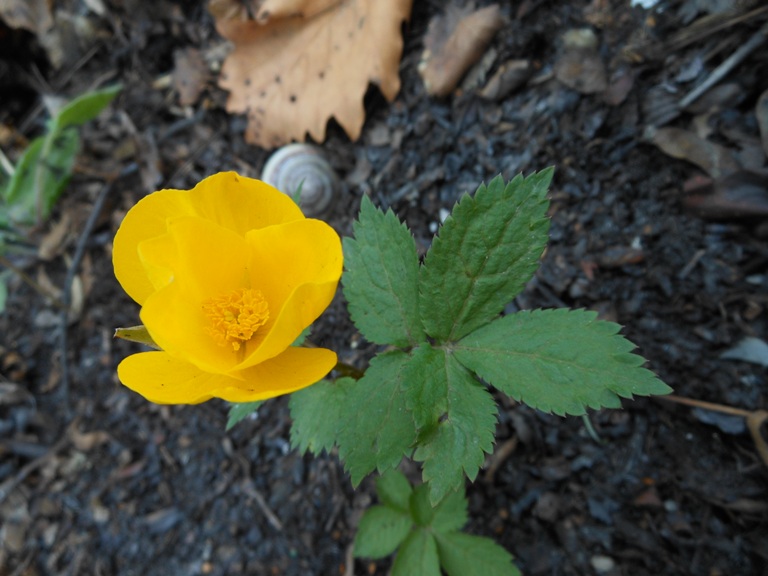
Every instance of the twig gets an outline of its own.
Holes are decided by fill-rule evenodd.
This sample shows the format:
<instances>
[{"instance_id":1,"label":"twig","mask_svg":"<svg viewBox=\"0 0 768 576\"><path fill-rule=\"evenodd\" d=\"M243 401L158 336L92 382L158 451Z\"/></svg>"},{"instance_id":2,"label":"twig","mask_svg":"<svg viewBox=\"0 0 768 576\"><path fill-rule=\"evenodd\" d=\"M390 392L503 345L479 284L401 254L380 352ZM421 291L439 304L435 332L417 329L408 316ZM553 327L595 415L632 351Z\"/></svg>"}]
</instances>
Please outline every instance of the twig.
<instances>
[{"instance_id":1,"label":"twig","mask_svg":"<svg viewBox=\"0 0 768 576\"><path fill-rule=\"evenodd\" d=\"M243 480L241 485L243 492L254 500L266 517L269 524L278 531L283 531L283 526L279 519L269 507L266 501L260 492L255 488L250 480L247 478Z\"/></svg>"},{"instance_id":2,"label":"twig","mask_svg":"<svg viewBox=\"0 0 768 576\"><path fill-rule=\"evenodd\" d=\"M118 176L106 183L102 188L94 204L88 219L78 240L72 260L68 268L63 288L61 300L63 307L60 316L60 326L59 347L61 358L61 387L62 401L66 414L69 415L69 375L67 357L67 351L68 345L67 340L68 314L71 301L71 291L73 282L85 252L87 242L101 212L107 197L112 188L113 183L118 179L133 173L139 168L133 163L121 170Z\"/></svg>"},{"instance_id":3,"label":"twig","mask_svg":"<svg viewBox=\"0 0 768 576\"><path fill-rule=\"evenodd\" d=\"M671 395L660 396L654 397L658 400L671 402L718 412L746 418L753 414L750 411L729 406L693 399L669 394Z\"/></svg>"},{"instance_id":4,"label":"twig","mask_svg":"<svg viewBox=\"0 0 768 576\"><path fill-rule=\"evenodd\" d=\"M763 43L768 35L768 22L766 22L751 38L716 68L702 84L698 86L679 102L681 108L686 108L727 75L751 53Z\"/></svg>"},{"instance_id":5,"label":"twig","mask_svg":"<svg viewBox=\"0 0 768 576\"><path fill-rule=\"evenodd\" d=\"M4 502L6 498L10 495L17 486L22 482L33 472L45 464L51 458L68 445L70 441L69 434L66 434L44 454L22 467L17 474L13 478L6 481L3 486L0 486L0 503Z\"/></svg>"}]
</instances>

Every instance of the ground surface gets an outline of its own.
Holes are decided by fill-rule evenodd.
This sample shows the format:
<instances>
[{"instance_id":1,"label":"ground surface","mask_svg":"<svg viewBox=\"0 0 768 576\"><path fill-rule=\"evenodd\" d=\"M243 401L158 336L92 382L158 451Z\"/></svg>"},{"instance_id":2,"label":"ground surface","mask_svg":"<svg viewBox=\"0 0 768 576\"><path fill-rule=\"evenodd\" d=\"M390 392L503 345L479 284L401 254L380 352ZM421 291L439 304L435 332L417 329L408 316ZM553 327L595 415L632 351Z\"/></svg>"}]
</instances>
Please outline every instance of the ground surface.
<instances>
[{"instance_id":1,"label":"ground surface","mask_svg":"<svg viewBox=\"0 0 768 576\"><path fill-rule=\"evenodd\" d=\"M335 456L303 457L290 449L287 400L270 401L251 419L225 434L226 404L213 401L197 407L155 407L119 385L115 365L137 347L110 338L114 327L136 324L138 311L113 278L110 260L111 239L124 212L143 195L159 187L189 188L205 175L229 168L256 177L268 153L242 142L243 120L223 113L224 94L213 87L187 120L172 91L155 82L173 68L173 50L187 45L207 49L220 43L204 8L191 2L112 2L94 52L77 67L46 68L37 54L40 76L29 75L35 53L4 49L0 120L29 136L41 128L42 115L33 111L41 79L65 94L76 94L104 80L121 80L127 87L108 114L88 126L78 172L42 238L68 213L68 230L47 261L31 259L20 262L31 276L60 287L75 243L106 176L136 161L141 169L117 181L88 244L79 276L85 305L68 326L69 410L64 403L57 311L22 282L13 281L7 312L1 317L0 476L3 492L0 574L180 574L385 574L390 561L351 563L350 545L360 513L373 498L370 481L355 493ZM347 187L329 219L341 234L348 235L362 194L393 210L411 226L421 251L426 250L442 209L449 209L460 194L501 172L507 177L554 165L551 244L536 278L516 301L514 307L587 307L621 323L655 372L681 395L751 411L768 407L766 368L719 357L745 336L766 336L768 242L758 220L705 220L685 209L683 184L702 172L688 163L670 158L642 138L650 113L647 96L657 85L673 85L690 72L682 93L702 80L766 20L765 14L653 59L637 59L626 65L635 77L624 100L614 105L567 88L551 75L565 30L591 25L598 34L601 57L611 72L630 43L666 38L684 28L681 2L652 19L626 2L584 2L502 3L508 22L492 42L497 64L511 58L530 58L539 68L534 80L499 102L480 100L472 86L444 100L427 97L416 69L426 27L439 2L418 2L406 27L401 92L391 106L372 90L366 99L368 117L361 140L353 144L333 125L324 148ZM490 536L514 553L525 574L670 574L741 575L768 574L768 473L740 419L657 400L642 399L589 416L603 443L590 439L580 418L555 418L503 399L495 451L469 491L471 532ZM753 108L768 76L768 60L764 48L730 74L739 96L718 104L707 120L714 131L737 131L759 141ZM339 296L315 329L316 343L339 350L342 359L363 367L374 348L357 336ZM671 124L686 127L693 116L686 112ZM5 32L4 42L31 42Z\"/></svg>"}]
</instances>

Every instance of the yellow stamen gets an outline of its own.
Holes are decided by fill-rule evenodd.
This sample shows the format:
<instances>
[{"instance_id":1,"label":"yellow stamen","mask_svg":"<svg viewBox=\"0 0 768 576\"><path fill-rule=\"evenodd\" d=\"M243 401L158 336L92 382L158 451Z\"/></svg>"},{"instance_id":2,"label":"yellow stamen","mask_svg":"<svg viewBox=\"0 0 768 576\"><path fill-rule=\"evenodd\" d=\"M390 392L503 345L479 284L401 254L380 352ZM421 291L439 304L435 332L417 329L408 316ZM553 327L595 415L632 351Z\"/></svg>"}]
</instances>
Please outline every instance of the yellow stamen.
<instances>
[{"instance_id":1,"label":"yellow stamen","mask_svg":"<svg viewBox=\"0 0 768 576\"><path fill-rule=\"evenodd\" d=\"M231 292L211 298L204 302L202 306L203 311L213 324L207 331L219 345L223 346L230 343L235 351L239 350L242 342L247 342L259 328L266 323L269 317L268 305L263 295L259 290L242 288Z\"/></svg>"}]
</instances>

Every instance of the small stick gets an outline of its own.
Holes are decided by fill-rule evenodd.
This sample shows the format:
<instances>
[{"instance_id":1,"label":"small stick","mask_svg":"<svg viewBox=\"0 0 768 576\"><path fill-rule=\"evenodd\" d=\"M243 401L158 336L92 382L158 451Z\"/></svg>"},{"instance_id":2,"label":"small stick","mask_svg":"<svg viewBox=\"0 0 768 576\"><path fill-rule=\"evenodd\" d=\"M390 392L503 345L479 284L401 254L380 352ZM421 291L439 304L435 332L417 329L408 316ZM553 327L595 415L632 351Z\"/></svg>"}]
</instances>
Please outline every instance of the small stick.
<instances>
[{"instance_id":1,"label":"small stick","mask_svg":"<svg viewBox=\"0 0 768 576\"><path fill-rule=\"evenodd\" d=\"M264 497L253 485L249 479L245 479L242 483L242 489L245 494L253 499L266 517L269 524L278 531L283 531L283 527L281 522L279 519L269 507Z\"/></svg>"},{"instance_id":2,"label":"small stick","mask_svg":"<svg viewBox=\"0 0 768 576\"><path fill-rule=\"evenodd\" d=\"M751 411L746 410L709 402L688 398L669 394L671 395L657 396L656 399L685 405L722 413L746 418L753 414Z\"/></svg>"},{"instance_id":3,"label":"small stick","mask_svg":"<svg viewBox=\"0 0 768 576\"><path fill-rule=\"evenodd\" d=\"M768 22L766 22L750 39L717 67L703 83L694 89L685 97L679 103L680 108L686 108L727 75L751 53L763 43L768 35Z\"/></svg>"}]
</instances>

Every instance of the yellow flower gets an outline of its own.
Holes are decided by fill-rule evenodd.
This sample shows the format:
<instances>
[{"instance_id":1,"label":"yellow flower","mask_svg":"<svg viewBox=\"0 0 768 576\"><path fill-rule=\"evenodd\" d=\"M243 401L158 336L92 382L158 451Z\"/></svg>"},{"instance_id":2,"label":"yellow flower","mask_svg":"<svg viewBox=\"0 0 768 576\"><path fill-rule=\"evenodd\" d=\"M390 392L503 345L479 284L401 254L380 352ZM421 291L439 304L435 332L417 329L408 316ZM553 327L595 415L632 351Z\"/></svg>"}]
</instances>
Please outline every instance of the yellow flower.
<instances>
[{"instance_id":1,"label":"yellow flower","mask_svg":"<svg viewBox=\"0 0 768 576\"><path fill-rule=\"evenodd\" d=\"M136 353L123 360L117 370L122 383L151 401L165 404L198 403L216 397L232 402L250 402L297 391L322 379L336 364L336 353L326 349L291 347L292 342L323 312L333 298L343 268L340 238L327 223L306 218L289 197L265 183L229 172L216 174L200 182L192 191L162 190L145 197L129 211L115 236L113 254L114 273L124 289L141 307L140 318L161 351Z\"/></svg>"}]
</instances>

